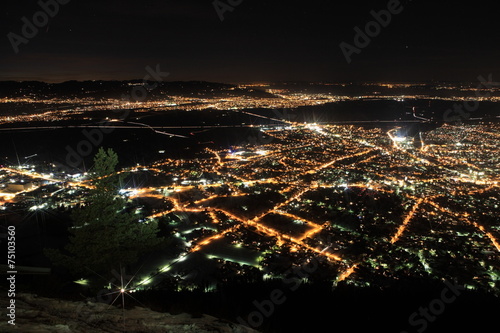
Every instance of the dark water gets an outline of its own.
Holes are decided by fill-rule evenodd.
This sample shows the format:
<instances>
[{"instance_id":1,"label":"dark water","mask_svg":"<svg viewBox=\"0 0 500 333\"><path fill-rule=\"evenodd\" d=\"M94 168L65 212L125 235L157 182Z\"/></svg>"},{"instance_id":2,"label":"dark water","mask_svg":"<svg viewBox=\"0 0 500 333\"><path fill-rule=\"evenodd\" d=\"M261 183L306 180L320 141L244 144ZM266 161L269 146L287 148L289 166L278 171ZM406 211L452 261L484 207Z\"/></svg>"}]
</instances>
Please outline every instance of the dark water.
<instances>
[{"instance_id":1,"label":"dark water","mask_svg":"<svg viewBox=\"0 0 500 333\"><path fill-rule=\"evenodd\" d=\"M107 148L113 148L120 158L120 167L128 167L138 165L146 165L158 160L169 158L179 159L192 158L207 147L226 147L247 141L252 137L257 137L257 129L236 127L228 128L203 130L181 129L167 131L186 136L189 138L172 137L154 132L148 129L116 129L110 133L102 135L102 140L97 141L99 145L93 144L81 129L67 129L45 130L0 132L0 140L2 144L0 151L0 165L17 165L19 160L22 165L27 161L33 164L39 164L54 163L60 168L77 166L76 169L87 170L92 166L94 156L100 147ZM95 138L101 137L95 133Z\"/></svg>"},{"instance_id":2,"label":"dark water","mask_svg":"<svg viewBox=\"0 0 500 333\"><path fill-rule=\"evenodd\" d=\"M14 165L26 162L48 162L63 166L76 166L80 170L88 169L92 164L92 159L99 147L112 148L120 155L120 167L147 164L166 157L173 158L191 158L206 147L226 147L252 141L257 135L258 131L247 126L251 125L280 124L276 119L282 119L295 122L352 124L369 128L378 127L387 129L399 126L401 135L418 138L419 133L431 130L443 124L443 114L457 102L449 101L419 100L397 101L393 100L359 100L292 109L253 109L247 111L270 118L257 117L238 111L210 110L197 111L133 112L127 120L144 123L153 126L189 126L189 128L164 129L165 132L182 135L188 138L183 138L156 133L149 128L125 129L115 129L108 133L102 133L97 129L68 128L49 130L0 131L0 164ZM500 115L500 109L497 103L483 102L471 116L476 117L487 115L492 117ZM88 120L74 120L63 123L42 123L34 125L44 126L89 124ZM414 123L413 109L418 116L435 120L429 123ZM107 114L94 112L94 124L98 124ZM213 129L212 126L230 126ZM29 127L34 124L24 124Z\"/></svg>"},{"instance_id":3,"label":"dark water","mask_svg":"<svg viewBox=\"0 0 500 333\"><path fill-rule=\"evenodd\" d=\"M408 316L440 295L444 286L431 284L427 281L397 282L390 290L382 291L375 288L357 288L345 286L332 291L331 283L309 285L305 284L295 291L280 282L228 285L213 293L186 292L178 293L166 289L138 296L142 302L159 310L175 312L206 313L232 321L240 316L247 320L249 314L255 311L254 300L261 302L269 298L270 292L277 288L285 292L286 301L258 328L265 332L300 332L341 331L346 325L354 332L381 330L387 332L416 331L408 325ZM92 164L92 157L100 147L111 147L119 154L121 167L145 164L164 158L191 158L208 146L225 147L246 142L257 134L255 129L239 126L243 123L256 125L268 123L265 119L232 114L228 111L213 111L209 112L170 113L165 115L146 115L139 120L148 124L161 126L186 125L206 126L219 124L235 126L231 128L209 129L205 128L165 130L189 138L178 138L156 133L149 129L118 129L98 137L99 144L91 144L78 168L89 168ZM453 103L377 101L363 101L289 110L279 110L278 114L294 121L321 122L391 120L398 119L399 123L376 123L356 124L369 128L378 127L386 129L401 126L400 135L418 137L419 133L439 127L441 123L409 123L404 120L413 120L413 116L407 113L415 106L420 108L423 116L437 117ZM66 129L51 130L0 131L0 164L15 164L27 161L32 163L49 162L61 166L67 166L68 149L77 150L83 146L82 142L90 142L83 129ZM42 251L43 247L61 247L67 238L66 229L69 217L66 212L31 215L18 211L8 216L9 220L18 223L18 246L22 265L50 266ZM461 325L460 318L481 318L477 323L478 331L486 331L489 324L493 324L499 299L479 294L465 294L459 300L448 308L446 313L430 326L428 332L442 332ZM232 257L234 253L227 254L228 247L208 248L207 254ZM278 115L272 110L252 110L251 112L273 117ZM50 277L34 277L25 284L35 284ZM251 255L245 252L245 258L241 259L251 260ZM192 264L195 258L191 258L184 264ZM6 224L8 218L4 217L1 223Z\"/></svg>"}]
</instances>

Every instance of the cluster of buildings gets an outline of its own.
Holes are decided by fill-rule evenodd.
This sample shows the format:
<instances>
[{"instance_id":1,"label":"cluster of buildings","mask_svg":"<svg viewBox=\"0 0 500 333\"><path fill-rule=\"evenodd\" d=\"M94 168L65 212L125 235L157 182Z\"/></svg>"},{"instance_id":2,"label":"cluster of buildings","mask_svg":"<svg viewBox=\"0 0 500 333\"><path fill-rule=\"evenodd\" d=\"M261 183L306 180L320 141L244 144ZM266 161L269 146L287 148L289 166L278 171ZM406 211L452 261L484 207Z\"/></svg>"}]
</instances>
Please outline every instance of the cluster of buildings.
<instances>
[{"instance_id":1,"label":"cluster of buildings","mask_svg":"<svg viewBox=\"0 0 500 333\"><path fill-rule=\"evenodd\" d=\"M142 184L125 187L117 194L129 197L128 205L137 210L139 222L156 223L162 221L173 229L172 235L179 239L179 262L185 262L201 253L223 270L226 277L250 278L280 278L289 267L298 267L312 260L320 261L324 274L312 274L308 279L318 278L359 285L387 285L396 279L429 278L454 280L470 288L497 290L500 284L499 257L500 226L494 214L498 211L500 130L497 124L446 126L420 134L418 140L425 142L417 147L410 138L398 136L394 130L348 126L308 124L290 124L286 126L269 126L261 128L269 139L261 144L244 141L236 146L207 149L195 159L165 159L150 165L136 166L119 171L129 177L139 177L142 172L149 174L150 183L125 181L124 184ZM35 207L46 209L63 206L69 208L85 202L85 194L90 185L86 176L43 175L31 170L4 168L0 171L0 195L3 201L28 201L26 194L40 198ZM246 250L246 258L237 259L239 252L235 247ZM225 248L227 252L213 253L215 245Z\"/></svg>"}]
</instances>

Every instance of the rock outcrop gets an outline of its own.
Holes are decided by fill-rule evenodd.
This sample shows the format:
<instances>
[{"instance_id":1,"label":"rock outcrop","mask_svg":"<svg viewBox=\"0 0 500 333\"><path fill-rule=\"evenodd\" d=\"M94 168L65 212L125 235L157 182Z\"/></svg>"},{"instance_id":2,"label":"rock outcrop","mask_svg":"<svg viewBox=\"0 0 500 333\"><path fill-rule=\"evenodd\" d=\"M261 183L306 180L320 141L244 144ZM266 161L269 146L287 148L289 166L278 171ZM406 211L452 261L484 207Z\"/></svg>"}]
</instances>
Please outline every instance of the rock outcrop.
<instances>
[{"instance_id":1,"label":"rock outcrop","mask_svg":"<svg viewBox=\"0 0 500 333\"><path fill-rule=\"evenodd\" d=\"M74 302L63 300L40 297L30 294L17 294L15 300L15 326L8 323L9 317L5 315L0 324L0 332L47 333L84 333L88 332L97 333L120 333L124 332L137 333L153 332L158 333L206 333L210 332L231 333L258 333L255 330L207 315L195 318L188 314L174 315L152 311L146 308L138 307L123 310L119 308L102 303L84 302ZM0 296L1 307L5 310L9 304L9 300L4 296Z\"/></svg>"}]
</instances>

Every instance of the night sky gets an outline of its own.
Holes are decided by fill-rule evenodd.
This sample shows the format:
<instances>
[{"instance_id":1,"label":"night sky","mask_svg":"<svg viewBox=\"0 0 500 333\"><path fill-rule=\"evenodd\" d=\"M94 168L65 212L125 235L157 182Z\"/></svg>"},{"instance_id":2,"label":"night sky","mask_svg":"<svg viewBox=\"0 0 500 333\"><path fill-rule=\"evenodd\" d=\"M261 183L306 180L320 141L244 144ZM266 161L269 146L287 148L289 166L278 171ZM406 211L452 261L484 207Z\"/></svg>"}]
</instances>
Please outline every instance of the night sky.
<instances>
[{"instance_id":1,"label":"night sky","mask_svg":"<svg viewBox=\"0 0 500 333\"><path fill-rule=\"evenodd\" d=\"M38 34L19 46L19 53L15 53L7 35L11 32L22 36L23 15L32 23L34 14L41 10L38 1L4 1L0 22L1 35L0 50L0 80L35 80L58 82L69 80L128 79L142 79L146 73L145 67L160 64L161 70L170 72L169 80L200 80L224 82L307 81L400 81L455 80L475 82L478 75L498 74L500 50L500 27L497 10L493 6L493 2L469 2L466 8L458 2L432 2L401 0L403 11L393 16L389 25L383 28L360 53L352 55L352 63L348 64L339 46L342 41L353 45L355 25L364 30L366 24L374 19L369 11L386 9L389 1L354 1L304 0L298 1L244 0L231 11L226 11L222 22L211 0L72 0L60 7L58 13L39 29ZM219 0L224 3L239 0Z\"/></svg>"}]
</instances>

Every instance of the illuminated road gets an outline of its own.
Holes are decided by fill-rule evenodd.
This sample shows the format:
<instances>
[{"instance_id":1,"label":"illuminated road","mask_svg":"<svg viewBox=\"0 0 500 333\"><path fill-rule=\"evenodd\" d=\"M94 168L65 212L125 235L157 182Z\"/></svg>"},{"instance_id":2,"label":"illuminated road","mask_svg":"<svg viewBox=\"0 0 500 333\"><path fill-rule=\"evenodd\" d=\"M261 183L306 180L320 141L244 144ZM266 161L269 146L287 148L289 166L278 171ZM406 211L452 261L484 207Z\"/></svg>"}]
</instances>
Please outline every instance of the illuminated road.
<instances>
[{"instance_id":1,"label":"illuminated road","mask_svg":"<svg viewBox=\"0 0 500 333\"><path fill-rule=\"evenodd\" d=\"M404 213L396 219L389 232L379 240L387 246L395 248L408 246L411 241L407 236L416 216L428 214L434 218L442 217L452 219L477 230L488 243L486 250L493 249L500 253L500 246L494 229L462 211L454 211L438 201L444 198L479 195L499 190L499 178L494 165L484 168L485 157L474 155L474 150L464 145L440 143L438 134L425 140L425 148L417 149L411 146L411 141L396 135L399 128L394 128L386 132L379 130L363 130L350 126L311 124L304 125L288 122L292 129L283 130L269 129L267 135L272 135L280 140L281 144L247 145L236 149L246 154L242 157L226 149L211 148L205 151L211 156L200 162L167 159L150 165L140 166L118 172L123 174L149 171L163 175L175 175L180 181L169 186L124 189L129 198L148 197L166 201L164 210L156 211L145 219L152 221L169 214L181 212L206 215L213 226L214 234L194 239L187 250L188 254L199 251L230 233L236 234L245 230L272 237L279 247L288 246L291 251L320 256L329 260L333 264L340 265L340 271L335 279L336 283L356 278L356 270L370 259L370 253L357 257L347 256L335 250L337 243L326 247L317 242L316 237L331 227L332 222L310 214L305 218L297 215L297 209L308 195L322 189L331 189L333 194L338 188L363 190L382 196L397 196L405 206ZM244 198L252 193L244 189L256 187L261 191L271 190L283 198L268 209L246 217L236 211L212 204L220 199ZM262 220L272 213L303 224L305 230L294 236L266 225ZM3 168L0 170L34 179L42 179L56 183L64 182L71 186L93 187L90 180L67 182L50 176L12 168ZM178 183L188 178L194 169L201 179L208 174L217 174L217 178L210 182ZM190 191L198 191L201 196L188 200ZM230 192L216 194L224 185ZM448 131L457 130L450 127L445 127ZM358 195L367 195L361 191Z\"/></svg>"}]
</instances>

